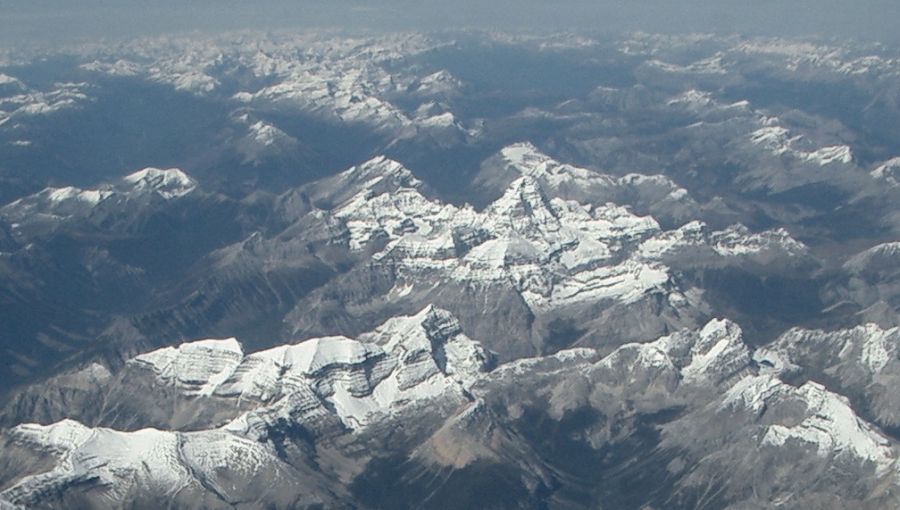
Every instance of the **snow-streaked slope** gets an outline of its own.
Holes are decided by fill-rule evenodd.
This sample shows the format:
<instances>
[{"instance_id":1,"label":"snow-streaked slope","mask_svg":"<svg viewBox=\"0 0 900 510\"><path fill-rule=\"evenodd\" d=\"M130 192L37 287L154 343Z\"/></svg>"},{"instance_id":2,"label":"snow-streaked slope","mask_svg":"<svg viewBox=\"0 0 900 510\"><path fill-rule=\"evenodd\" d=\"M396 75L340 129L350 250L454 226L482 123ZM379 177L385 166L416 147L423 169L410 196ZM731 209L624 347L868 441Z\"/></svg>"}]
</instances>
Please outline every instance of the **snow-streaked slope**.
<instances>
[{"instance_id":1,"label":"snow-streaked slope","mask_svg":"<svg viewBox=\"0 0 900 510\"><path fill-rule=\"evenodd\" d=\"M619 348L600 362L602 366L619 371L654 369L673 371L683 383L700 385L709 384L718 385L739 376L747 370L750 360L749 350L743 341L741 328L729 320L713 319L698 331L684 330L648 343L637 343L627 344Z\"/></svg>"},{"instance_id":2,"label":"snow-streaked slope","mask_svg":"<svg viewBox=\"0 0 900 510\"><path fill-rule=\"evenodd\" d=\"M425 198L420 192L413 188L402 188L396 191L373 196L366 194L359 195L334 212L335 217L344 221L350 232L350 249L359 250L375 239L417 232L423 235L429 234L437 223L449 221L456 217L456 208L436 203Z\"/></svg>"},{"instance_id":3,"label":"snow-streaked slope","mask_svg":"<svg viewBox=\"0 0 900 510\"><path fill-rule=\"evenodd\" d=\"M266 495L246 492L260 490L255 477L266 476L268 484L280 484L292 488L306 476L283 462L271 446L221 430L207 430L195 432L177 432L148 429L124 432L101 427L90 428L70 419L49 425L26 424L13 428L8 434L9 441L14 445L56 457L56 465L48 471L24 477L0 494L6 500L26 506L51 503L55 495L85 489L96 498L92 505L116 507L148 501L178 506L186 504L203 506L204 497L224 503L251 502ZM308 503L323 503L313 493ZM310 486L309 494L317 491Z\"/></svg>"},{"instance_id":4,"label":"snow-streaked slope","mask_svg":"<svg viewBox=\"0 0 900 510\"><path fill-rule=\"evenodd\" d=\"M126 210L136 215L141 209L133 204L157 201L168 201L181 199L190 195L198 188L198 183L184 172L178 169L167 169L145 168L109 183L104 184L92 189L84 189L72 186L60 187L49 187L39 192L19 199L0 208L0 218L22 226L23 230L32 225L40 226L37 231L64 222L76 221L91 217L97 211L103 211L99 214L114 214L119 210Z\"/></svg>"},{"instance_id":5,"label":"snow-streaked slope","mask_svg":"<svg viewBox=\"0 0 900 510\"><path fill-rule=\"evenodd\" d=\"M87 486L115 506L144 491L178 503L177 495L215 494L229 503L252 502L243 491L261 489L250 482L262 477L286 491L318 489L325 478L309 478L296 463L288 464L309 440L322 452L314 464L321 469L345 455L354 462L385 454L378 446L388 432L391 443L430 465L465 467L480 459L503 463L533 459L528 440L515 431L525 406L540 405L541 412L558 421L570 412L591 408L616 427L639 415L677 407L677 418L660 426L666 439L651 451L638 450L634 454L655 456L671 449L687 464L723 470L735 462L746 462L740 452L786 473L789 479L805 480L790 465L835 466L838 482L857 476L893 487L897 482L897 459L890 439L857 415L847 399L812 381L793 387L771 372L759 373L737 323L716 318L697 330L682 330L650 342L624 344L605 356L595 349L570 349L545 357L516 360L489 371L489 354L461 332L459 323L448 313L430 306L412 316L396 317L358 338L327 337L247 355L226 382L217 383L214 369L196 371L184 365L177 369L201 382L213 380L217 385L213 394L201 395L177 384L188 376L160 380L191 397L210 403L239 397L259 405L222 426L191 432L145 429L123 432L67 420L50 425L22 424L6 433L7 445L50 456L49 471L24 475L0 494L0 498L26 506L52 500L53 495ZM169 362L194 348L236 351L230 341L202 341L141 356ZM604 423L582 447L592 455L618 440ZM428 432L412 439L405 433L422 425Z\"/></svg>"},{"instance_id":6,"label":"snow-streaked slope","mask_svg":"<svg viewBox=\"0 0 900 510\"><path fill-rule=\"evenodd\" d=\"M583 188L594 185L607 186L612 186L616 184L613 178L574 166L560 163L539 151L531 142L522 142L505 147L501 150L500 155L510 167L520 173L545 182L552 188L558 188L565 185L569 185Z\"/></svg>"},{"instance_id":7,"label":"snow-streaked slope","mask_svg":"<svg viewBox=\"0 0 900 510\"><path fill-rule=\"evenodd\" d=\"M807 249L782 229L755 234L738 225L721 232L710 231L700 223L692 223L674 231L663 231L653 217L634 214L629 208L614 203L588 204L552 196L563 185L583 190L597 182L608 183L609 178L567 165L561 165L540 154L528 143L505 148L502 154L525 173L509 183L503 194L482 211L445 204L427 196L417 181L397 182L387 190L377 188L384 179L397 173L394 165L378 159L342 174L344 182L353 179L366 183L361 190L333 209L333 214L347 226L352 250L361 250L376 241L385 244L374 260L393 264L402 280L397 291L417 283L444 280L474 285L506 284L517 290L533 309L546 309L582 302L610 300L628 303L668 286L670 263L696 263L727 264L751 259L761 264L803 258ZM374 168L381 169L374 176L363 178ZM625 176L627 183L637 181L636 176Z\"/></svg>"},{"instance_id":8,"label":"snow-streaked slope","mask_svg":"<svg viewBox=\"0 0 900 510\"><path fill-rule=\"evenodd\" d=\"M167 199L184 196L194 190L197 184L193 179L181 170L173 168L169 169L146 168L123 177L123 182L131 186L133 191L140 192L149 192L156 193Z\"/></svg>"},{"instance_id":9,"label":"snow-streaked slope","mask_svg":"<svg viewBox=\"0 0 900 510\"><path fill-rule=\"evenodd\" d=\"M828 294L833 307L849 305L858 309L861 322L873 322L885 327L900 326L900 299L900 242L893 241L876 245L852 256L842 265L847 278L831 285Z\"/></svg>"},{"instance_id":10,"label":"snow-streaked slope","mask_svg":"<svg viewBox=\"0 0 900 510\"><path fill-rule=\"evenodd\" d=\"M890 448L888 440L856 415L846 398L830 391L820 384L810 381L798 387L784 383L771 374L743 378L725 393L722 405L724 409L742 408L757 414L766 413L762 424L763 430L759 438L760 444L781 447L794 440L811 447L821 456L839 458L843 456L849 456L859 461L874 463L881 473L895 464L896 457Z\"/></svg>"},{"instance_id":11,"label":"snow-streaked slope","mask_svg":"<svg viewBox=\"0 0 900 510\"><path fill-rule=\"evenodd\" d=\"M866 410L868 417L880 425L887 427L896 427L900 422L900 398L894 390L900 369L900 327L884 328L872 323L851 328L831 331L794 328L784 333L773 343L755 352L754 359L768 372L790 376L805 376L828 383L831 388L851 396L855 405Z\"/></svg>"},{"instance_id":12,"label":"snow-streaked slope","mask_svg":"<svg viewBox=\"0 0 900 510\"><path fill-rule=\"evenodd\" d=\"M81 69L118 76L128 76L168 85L177 90L221 101L236 107L240 111L271 112L299 114L330 123L361 128L395 139L411 138L420 130L431 133L439 119L417 118L393 102L401 95L418 100L439 99L455 94L462 84L447 71L430 72L417 66L396 66L397 62L447 43L418 34L393 34L376 37L352 37L321 33L271 34L254 37L251 43L243 37L220 36L183 38L179 37L143 38L140 43L124 44L115 51L90 55L92 60L81 65ZM455 121L450 127L461 135L470 131Z\"/></svg>"},{"instance_id":13,"label":"snow-streaked slope","mask_svg":"<svg viewBox=\"0 0 900 510\"><path fill-rule=\"evenodd\" d=\"M844 264L844 268L854 274L861 275L884 272L898 269L897 263L900 259L900 241L879 244L860 253L852 257Z\"/></svg>"},{"instance_id":14,"label":"snow-streaked slope","mask_svg":"<svg viewBox=\"0 0 900 510\"><path fill-rule=\"evenodd\" d=\"M900 328L884 329L874 324L866 324L849 329L832 331L793 329L780 336L773 344L757 351L754 358L769 365L777 372L789 371L797 365L812 366L821 365L823 369L829 369L833 371L841 364L851 365L855 368L864 370L869 378L874 377L890 363L896 361L900 352Z\"/></svg>"},{"instance_id":15,"label":"snow-streaked slope","mask_svg":"<svg viewBox=\"0 0 900 510\"><path fill-rule=\"evenodd\" d=\"M389 414L397 408L439 396L464 400L465 387L489 366L491 357L481 346L464 335L457 321L448 312L429 306L416 315L394 318L372 332L355 339L340 337L315 338L293 345L285 345L243 356L238 343L233 339L214 341L206 340L183 344L177 348L167 348L140 355L129 362L133 367L150 369L159 383L176 387L186 394L248 401L264 407L238 419L231 427L237 429L257 416L273 412L266 405L282 406L298 399L317 413L333 413L349 428L363 427L375 416Z\"/></svg>"},{"instance_id":16,"label":"snow-streaked slope","mask_svg":"<svg viewBox=\"0 0 900 510\"><path fill-rule=\"evenodd\" d=\"M77 214L81 211L89 210L103 201L114 195L114 191L110 189L83 189L71 186L57 188L49 187L33 195L16 200L0 209L0 213L12 218L21 217L33 214L48 214L62 216L72 214Z\"/></svg>"},{"instance_id":17,"label":"snow-streaked slope","mask_svg":"<svg viewBox=\"0 0 900 510\"><path fill-rule=\"evenodd\" d=\"M94 478L106 490L111 501L120 500L138 484L161 494L173 494L193 482L189 469L180 460L178 437L176 433L150 429L128 432L121 432L102 428L92 429L70 419L47 426L32 424L20 425L10 432L13 441L40 450L45 450L57 456L59 460L55 468L48 472L27 477L5 491L2 495L14 502L29 503L30 494L64 489L66 485L91 482Z\"/></svg>"},{"instance_id":18,"label":"snow-streaked slope","mask_svg":"<svg viewBox=\"0 0 900 510\"><path fill-rule=\"evenodd\" d=\"M412 189L424 191L426 187L411 171L398 162L384 156L376 156L369 160L354 166L335 175L310 184L286 194L285 199L296 200L298 193L312 198L317 206L328 210L330 214L358 195L373 197L386 193L395 193L402 189Z\"/></svg>"},{"instance_id":19,"label":"snow-streaked slope","mask_svg":"<svg viewBox=\"0 0 900 510\"><path fill-rule=\"evenodd\" d=\"M0 84L0 127L15 121L28 121L29 117L52 115L58 112L77 108L91 100L88 93L92 87L87 82L75 83L69 82L53 84L52 88L44 90L36 90L28 88L24 83L7 75L3 75Z\"/></svg>"},{"instance_id":20,"label":"snow-streaked slope","mask_svg":"<svg viewBox=\"0 0 900 510\"><path fill-rule=\"evenodd\" d=\"M142 196L154 195L167 199L183 197L196 189L198 182L179 169L166 169L146 168L125 176L117 182L102 185L94 189L84 189L71 186L57 188L49 187L35 194L17 200L3 207L0 211L8 215L49 214L71 215L80 207L84 210L88 210L111 198L124 199Z\"/></svg>"},{"instance_id":21,"label":"snow-streaked slope","mask_svg":"<svg viewBox=\"0 0 900 510\"><path fill-rule=\"evenodd\" d=\"M22 477L0 494L1 498L17 504L32 504L76 486L95 487L104 500L117 506L145 491L159 501L176 501L179 494L211 492L225 501L251 501L258 496L244 493L258 476L266 476L268 485L283 483L297 491L304 475L282 462L270 436L285 427L299 427L328 436L363 429L374 421L383 422L411 406L425 406L430 410L464 407L472 400L468 389L492 366L491 354L463 334L457 321L448 312L429 306L413 316L396 317L357 339L326 337L258 352L241 358L241 347L234 339L191 342L143 354L130 360L122 384L127 386L144 369L161 385L175 388L185 396L210 403L238 399L240 415L223 425L187 433L148 428L125 432L102 427L89 427L69 419L49 425L24 424L7 431L8 444L55 458L52 469Z\"/></svg>"},{"instance_id":22,"label":"snow-streaked slope","mask_svg":"<svg viewBox=\"0 0 900 510\"><path fill-rule=\"evenodd\" d=\"M412 282L417 274L476 284L506 282L516 288L533 307L549 307L561 303L590 299L617 298L631 300L666 281L665 269L650 263L622 260L628 245L651 235L660 229L652 218L637 216L614 204L592 207L560 199L548 199L537 181L530 177L521 177L513 182L502 196L482 212L436 203L411 190L405 194L383 195L367 199L362 195L347 204L351 211L378 210L383 217L388 214L390 230L369 220L361 230L355 223L348 223L351 232L362 231L370 239L374 229L384 238L392 239L376 259L399 262L403 276ZM386 206L399 200L407 209Z\"/></svg>"},{"instance_id":23,"label":"snow-streaked slope","mask_svg":"<svg viewBox=\"0 0 900 510\"><path fill-rule=\"evenodd\" d=\"M900 156L886 161L872 170L870 174L872 178L891 187L896 187L900 186Z\"/></svg>"},{"instance_id":24,"label":"snow-streaked slope","mask_svg":"<svg viewBox=\"0 0 900 510\"><path fill-rule=\"evenodd\" d=\"M714 231L702 222L692 221L672 231L664 232L643 242L639 248L640 256L650 260L657 260L682 267L701 266L709 267L738 262L753 262L761 266L788 267L807 259L809 249L804 244L794 239L785 229L781 228L754 233L742 225L734 225L722 231Z\"/></svg>"},{"instance_id":25,"label":"snow-streaked slope","mask_svg":"<svg viewBox=\"0 0 900 510\"><path fill-rule=\"evenodd\" d=\"M821 166L828 165L834 163L849 164L854 160L850 147L843 145L830 146L818 148L811 150L805 150L795 147L799 141L803 140L802 135L793 135L788 129L778 125L771 125L756 130L750 136L752 143L762 146L777 156L786 155Z\"/></svg>"},{"instance_id":26,"label":"snow-streaked slope","mask_svg":"<svg viewBox=\"0 0 900 510\"><path fill-rule=\"evenodd\" d=\"M177 347L169 347L134 357L129 363L148 368L154 372L161 382L179 387L190 394L208 395L212 393L218 385L231 376L243 358L243 350L235 338L221 340L202 340L182 344Z\"/></svg>"},{"instance_id":27,"label":"snow-streaked slope","mask_svg":"<svg viewBox=\"0 0 900 510\"><path fill-rule=\"evenodd\" d=\"M530 142L521 142L503 148L496 157L501 168L515 176L528 176L538 181L548 194L555 197L574 200L584 203L591 202L595 203L614 202L623 205L631 205L652 211L661 211L672 212L676 210L695 211L699 206L691 198L686 190L664 175L649 175L632 173L619 177L609 175L557 161L542 152ZM488 180L487 175L482 175L479 179Z\"/></svg>"}]
</instances>

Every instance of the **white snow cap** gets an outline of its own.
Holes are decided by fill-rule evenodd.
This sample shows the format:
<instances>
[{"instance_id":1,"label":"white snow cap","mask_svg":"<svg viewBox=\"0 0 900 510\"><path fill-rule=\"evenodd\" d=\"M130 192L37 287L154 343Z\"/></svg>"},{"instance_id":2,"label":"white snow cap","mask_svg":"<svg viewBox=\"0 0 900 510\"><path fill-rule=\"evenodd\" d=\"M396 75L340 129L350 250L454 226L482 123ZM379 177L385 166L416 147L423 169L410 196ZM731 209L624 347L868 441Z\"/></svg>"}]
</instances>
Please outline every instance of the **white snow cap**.
<instances>
[{"instance_id":1,"label":"white snow cap","mask_svg":"<svg viewBox=\"0 0 900 510\"><path fill-rule=\"evenodd\" d=\"M162 169L150 167L133 173L123 178L124 182L132 186L132 190L154 192L167 199L184 196L194 190L197 185L196 181L182 171L176 168Z\"/></svg>"}]
</instances>

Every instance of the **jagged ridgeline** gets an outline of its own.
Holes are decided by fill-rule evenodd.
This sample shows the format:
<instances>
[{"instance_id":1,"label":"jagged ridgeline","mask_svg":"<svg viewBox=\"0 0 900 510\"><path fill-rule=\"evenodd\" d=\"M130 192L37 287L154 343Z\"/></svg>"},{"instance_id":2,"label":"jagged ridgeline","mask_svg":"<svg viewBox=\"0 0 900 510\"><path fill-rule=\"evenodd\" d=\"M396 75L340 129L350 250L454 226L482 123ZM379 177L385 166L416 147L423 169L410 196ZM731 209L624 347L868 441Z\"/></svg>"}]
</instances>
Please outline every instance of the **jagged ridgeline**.
<instances>
[{"instance_id":1,"label":"jagged ridgeline","mask_svg":"<svg viewBox=\"0 0 900 510\"><path fill-rule=\"evenodd\" d=\"M764 506L769 499L789 492L805 505L828 501L890 506L899 464L890 439L855 413L850 400L811 380L798 386L784 383L785 365L816 373L824 364L798 365L804 344L815 341L837 350L895 353L897 331L791 331L777 341L779 347L752 355L737 324L721 319L650 342L625 344L605 356L597 349L579 348L496 366L490 353L478 342L467 337L451 313L429 306L416 315L395 318L356 338L324 337L246 354L235 339L195 341L138 355L114 375L97 364L46 383L43 394L67 394L70 412L22 397L16 408L45 418L62 413L72 416L44 425L32 423L13 426L4 433L4 475L34 469L41 473L22 477L1 493L8 500L23 507L116 506L163 504L190 507L306 507L462 505L531 506L546 504L581 506L600 499L625 506L649 503L682 507L719 506L736 499ZM865 358L871 379L884 375L883 357ZM771 477L771 465L803 465L804 471L787 470ZM859 368L849 360L841 370ZM891 417L874 417L889 426ZM722 472L738 475L721 481Z\"/></svg>"},{"instance_id":2,"label":"jagged ridgeline","mask_svg":"<svg viewBox=\"0 0 900 510\"><path fill-rule=\"evenodd\" d=\"M900 130L900 58L887 46L702 35L532 36L464 32L350 37L331 34L187 36L0 55L0 509L215 508L325 508L876 509L900 507L900 401L893 390L900 375Z\"/></svg>"}]
</instances>

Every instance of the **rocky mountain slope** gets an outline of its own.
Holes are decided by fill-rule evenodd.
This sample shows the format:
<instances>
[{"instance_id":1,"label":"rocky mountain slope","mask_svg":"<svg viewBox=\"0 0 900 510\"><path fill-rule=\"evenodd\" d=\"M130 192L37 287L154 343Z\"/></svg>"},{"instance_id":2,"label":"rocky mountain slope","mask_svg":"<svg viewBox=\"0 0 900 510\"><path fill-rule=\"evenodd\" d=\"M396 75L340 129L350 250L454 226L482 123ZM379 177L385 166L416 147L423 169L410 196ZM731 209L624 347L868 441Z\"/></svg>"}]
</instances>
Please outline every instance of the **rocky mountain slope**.
<instances>
[{"instance_id":1,"label":"rocky mountain slope","mask_svg":"<svg viewBox=\"0 0 900 510\"><path fill-rule=\"evenodd\" d=\"M898 468L896 442L854 412L849 400L815 381L792 386L768 349L752 352L735 323L716 319L696 330L683 330L650 342L625 344L605 356L595 349L581 348L495 366L488 351L462 333L459 322L445 311L429 306L416 315L394 318L359 338L323 337L245 355L235 339L195 341L130 358L121 372L99 378L85 370L51 384L60 392L94 377L92 385L65 409L49 409L44 402L23 395L16 414L34 413L45 418L79 408L82 415L44 425L20 424L4 433L3 497L12 505L56 508L165 505L223 507L406 506L480 504L495 506L578 505L589 500L613 507L651 505L706 508L841 506L850 502L862 508L881 508L897 504ZM816 371L817 364L792 356L790 365ZM829 333L811 331L806 338L829 342ZM778 343L796 345L794 332ZM848 331L840 335L860 338L862 331Z\"/></svg>"},{"instance_id":2,"label":"rocky mountain slope","mask_svg":"<svg viewBox=\"0 0 900 510\"><path fill-rule=\"evenodd\" d=\"M900 60L892 47L848 42L704 35L520 35L468 31L355 37L328 33L161 37L64 49L0 51L0 508L585 508L630 509L894 508L900 505L900 404L894 394L900 336L898 134Z\"/></svg>"}]
</instances>

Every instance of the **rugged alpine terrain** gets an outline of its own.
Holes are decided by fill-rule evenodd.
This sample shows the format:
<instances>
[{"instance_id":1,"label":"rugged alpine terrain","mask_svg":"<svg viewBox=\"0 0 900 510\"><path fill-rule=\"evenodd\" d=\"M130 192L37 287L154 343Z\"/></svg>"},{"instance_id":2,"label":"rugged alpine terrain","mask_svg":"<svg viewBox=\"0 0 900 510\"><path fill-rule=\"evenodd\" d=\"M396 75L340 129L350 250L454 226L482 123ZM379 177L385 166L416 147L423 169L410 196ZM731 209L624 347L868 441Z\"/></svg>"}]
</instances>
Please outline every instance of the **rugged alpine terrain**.
<instances>
[{"instance_id":1,"label":"rugged alpine terrain","mask_svg":"<svg viewBox=\"0 0 900 510\"><path fill-rule=\"evenodd\" d=\"M239 34L152 38L58 49L18 48L0 53L0 508L578 508L632 509L896 508L900 502L900 295L900 59L896 48L848 42L702 35L520 35L469 31L425 35Z\"/></svg>"}]
</instances>

